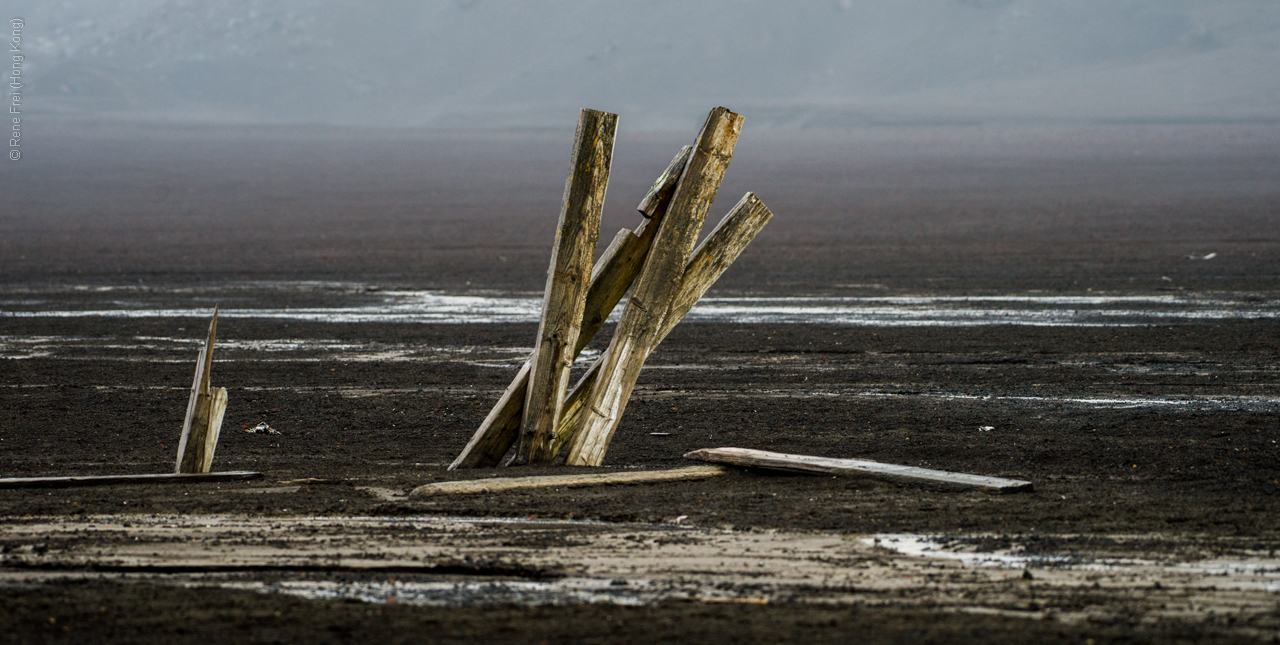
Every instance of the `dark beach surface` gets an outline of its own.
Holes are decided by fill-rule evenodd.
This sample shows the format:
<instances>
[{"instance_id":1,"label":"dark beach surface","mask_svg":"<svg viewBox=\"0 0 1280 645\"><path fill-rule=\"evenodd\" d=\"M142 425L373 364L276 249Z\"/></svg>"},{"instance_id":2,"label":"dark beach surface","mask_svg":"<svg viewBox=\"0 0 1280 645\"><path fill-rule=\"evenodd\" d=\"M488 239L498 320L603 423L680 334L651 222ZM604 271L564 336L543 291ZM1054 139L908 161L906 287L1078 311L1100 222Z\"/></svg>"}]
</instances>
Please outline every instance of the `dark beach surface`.
<instances>
[{"instance_id":1,"label":"dark beach surface","mask_svg":"<svg viewBox=\"0 0 1280 645\"><path fill-rule=\"evenodd\" d=\"M1026 642L1271 641L1280 637L1280 128L1268 125L1129 125L1049 128L891 127L833 132L751 132L750 118L711 216L717 218L750 189L776 216L709 295L713 305L677 328L649 360L601 471L676 468L687 451L722 445L877 461L1031 480L1035 492L1002 496L872 480L735 471L695 482L413 498L405 493L427 482L582 470L559 467L447 471L532 346L537 323L494 308L535 300L544 282L573 131L445 133L51 122L30 132L30 150L0 175L0 476L13 477L170 472L197 352L213 304L223 307L213 380L231 395L214 469L263 471L265 480L238 483L1 490L0 631L8 642L328 641L813 641ZM689 134L624 134L617 143L601 241L641 220L632 207ZM580 579L666 590L601 599L562 594ZM974 557L941 560L896 544L925 540ZM769 552L754 579L732 569L751 548ZM445 582L455 591L416 603L394 599ZM400 581L390 596L341 591ZM506 595L521 584L551 585L526 598ZM787 546L831 539L826 555ZM587 353L603 351L613 327L607 325ZM470 517L467 531L431 528ZM283 584L310 579L309 596ZM661 564L680 548L688 564ZM246 433L264 421L280 434ZM432 318L431 302L458 312Z\"/></svg>"}]
</instances>

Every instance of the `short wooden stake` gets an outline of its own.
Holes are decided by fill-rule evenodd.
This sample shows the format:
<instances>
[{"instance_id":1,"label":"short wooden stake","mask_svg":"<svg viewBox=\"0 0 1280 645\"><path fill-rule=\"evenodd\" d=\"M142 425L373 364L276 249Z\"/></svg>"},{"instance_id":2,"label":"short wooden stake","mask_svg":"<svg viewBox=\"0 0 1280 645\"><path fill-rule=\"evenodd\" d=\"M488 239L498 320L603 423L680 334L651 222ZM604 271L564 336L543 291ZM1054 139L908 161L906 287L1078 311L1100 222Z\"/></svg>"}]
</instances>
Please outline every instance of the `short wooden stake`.
<instances>
[{"instance_id":1,"label":"short wooden stake","mask_svg":"<svg viewBox=\"0 0 1280 645\"><path fill-rule=\"evenodd\" d=\"M575 435L566 463L573 465L600 465L645 359L656 342L707 212L728 166L741 129L743 118L723 107L716 107L709 114L688 164L674 192L668 214L641 271L606 354L604 363L587 399L579 428L572 431Z\"/></svg>"},{"instance_id":2,"label":"short wooden stake","mask_svg":"<svg viewBox=\"0 0 1280 645\"><path fill-rule=\"evenodd\" d=\"M564 191L555 244L548 271L542 315L530 369L516 461L538 463L550 461L551 440L555 432L583 319L594 253L597 244L600 220L607 187L618 116L584 108L580 113L570 171Z\"/></svg>"},{"instance_id":3,"label":"short wooden stake","mask_svg":"<svg viewBox=\"0 0 1280 645\"><path fill-rule=\"evenodd\" d=\"M692 146L685 146L672 160L641 203L639 210L647 218L633 233L623 228L594 266L584 309L583 320L573 358L592 340L634 280L641 268L670 203L670 195L692 152ZM516 441L526 394L531 365L527 361L449 469L486 467L496 465Z\"/></svg>"},{"instance_id":4,"label":"short wooden stake","mask_svg":"<svg viewBox=\"0 0 1280 645\"><path fill-rule=\"evenodd\" d=\"M212 355L215 341L218 311L215 307L205 344L198 356L194 381L178 449L177 463L175 473L209 473L214 455L227 403L227 393L225 388L211 388L211 371Z\"/></svg>"},{"instance_id":5,"label":"short wooden stake","mask_svg":"<svg viewBox=\"0 0 1280 645\"><path fill-rule=\"evenodd\" d=\"M882 478L977 488L989 493L1031 492L1034 488L1031 482L881 463L872 461L788 454L741 448L715 448L698 450L683 455L687 459L735 466L810 473L856 475L867 475Z\"/></svg>"},{"instance_id":6,"label":"short wooden stake","mask_svg":"<svg viewBox=\"0 0 1280 645\"><path fill-rule=\"evenodd\" d=\"M650 354L734 261L771 218L773 213L750 191L733 208L694 252L686 267L679 289L663 322L662 329L655 343L650 349ZM585 400L598 376L603 362L603 356L595 361L570 392L563 406L560 427L567 431L557 434L553 449L557 455L572 441L579 424Z\"/></svg>"}]
</instances>

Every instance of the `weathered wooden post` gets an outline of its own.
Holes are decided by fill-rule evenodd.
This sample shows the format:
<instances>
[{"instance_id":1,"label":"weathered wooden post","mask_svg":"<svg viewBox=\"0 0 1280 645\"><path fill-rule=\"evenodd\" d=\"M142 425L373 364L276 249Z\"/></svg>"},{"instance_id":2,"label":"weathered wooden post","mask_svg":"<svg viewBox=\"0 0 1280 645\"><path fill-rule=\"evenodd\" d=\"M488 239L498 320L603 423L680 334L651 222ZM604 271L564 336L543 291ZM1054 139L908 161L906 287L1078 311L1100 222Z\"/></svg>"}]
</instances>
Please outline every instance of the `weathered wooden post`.
<instances>
[{"instance_id":1,"label":"weathered wooden post","mask_svg":"<svg viewBox=\"0 0 1280 645\"><path fill-rule=\"evenodd\" d=\"M656 341L649 349L650 353L675 327L696 303L735 260L770 219L773 213L753 194L748 192L721 221L708 237L695 250L685 269L679 288L672 299ZM581 421L581 414L586 398L597 379L604 360L603 356L595 361L570 392L564 404L560 426L565 431L557 435L553 451L558 454L579 435L575 432Z\"/></svg>"},{"instance_id":2,"label":"weathered wooden post","mask_svg":"<svg viewBox=\"0 0 1280 645\"><path fill-rule=\"evenodd\" d=\"M638 207L645 219L634 233L626 229L621 230L594 267L584 309L583 322L573 354L574 359L594 337L638 274L667 211L671 195L692 151L692 146L685 146L672 160ZM521 369L477 430L465 448L448 468L452 469L482 467L496 465L516 441L531 371L532 357Z\"/></svg>"},{"instance_id":3,"label":"weathered wooden post","mask_svg":"<svg viewBox=\"0 0 1280 645\"><path fill-rule=\"evenodd\" d=\"M226 388L211 388L211 363L216 334L218 311L215 307L205 344L198 356L194 381L178 449L177 463L175 473L209 473L228 399Z\"/></svg>"},{"instance_id":4,"label":"weathered wooden post","mask_svg":"<svg viewBox=\"0 0 1280 645\"><path fill-rule=\"evenodd\" d=\"M600 370L600 374L584 404L582 418L567 460L570 465L599 465L620 419L645 359L658 339L664 319L677 290L704 219L730 161L743 121L742 117L722 107L716 107L708 115L693 153L675 190L668 214L641 271Z\"/></svg>"},{"instance_id":5,"label":"weathered wooden post","mask_svg":"<svg viewBox=\"0 0 1280 645\"><path fill-rule=\"evenodd\" d=\"M516 459L517 463L550 461L551 442L557 424L582 323L592 264L607 187L617 123L617 114L584 109L580 113L569 175L566 181L556 238L548 272L539 331L532 357Z\"/></svg>"}]
</instances>

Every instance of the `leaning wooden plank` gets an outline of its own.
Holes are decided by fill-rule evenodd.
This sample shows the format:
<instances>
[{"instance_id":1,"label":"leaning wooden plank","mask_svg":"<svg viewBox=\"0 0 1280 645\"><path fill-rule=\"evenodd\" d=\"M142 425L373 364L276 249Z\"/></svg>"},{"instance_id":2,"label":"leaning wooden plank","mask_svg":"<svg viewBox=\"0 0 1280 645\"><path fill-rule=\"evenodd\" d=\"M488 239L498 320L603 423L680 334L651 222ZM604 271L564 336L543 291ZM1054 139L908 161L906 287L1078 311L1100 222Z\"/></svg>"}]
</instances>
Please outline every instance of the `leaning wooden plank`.
<instances>
[{"instance_id":1,"label":"leaning wooden plank","mask_svg":"<svg viewBox=\"0 0 1280 645\"><path fill-rule=\"evenodd\" d=\"M654 183L639 204L636 209L647 218L656 218L661 219L661 215L666 212L672 196L684 171L693 150L693 146L684 146Z\"/></svg>"},{"instance_id":2,"label":"leaning wooden plank","mask_svg":"<svg viewBox=\"0 0 1280 645\"><path fill-rule=\"evenodd\" d=\"M218 310L215 306L205 344L198 356L195 375L183 429L179 443L175 473L209 472L227 401L225 388L212 389L211 384L211 373L212 357L216 334Z\"/></svg>"},{"instance_id":3,"label":"leaning wooden plank","mask_svg":"<svg viewBox=\"0 0 1280 645\"><path fill-rule=\"evenodd\" d=\"M199 472L204 473L212 472L212 461L214 457L226 408L228 403L227 389L219 387L211 390L212 395L209 406L209 419L204 440L204 446Z\"/></svg>"},{"instance_id":4,"label":"leaning wooden plank","mask_svg":"<svg viewBox=\"0 0 1280 645\"><path fill-rule=\"evenodd\" d=\"M687 265L678 291L664 320L657 342L650 348L650 352L662 341L741 253L772 216L771 211L752 193L748 192L720 222L712 232L698 247ZM595 361L570 392L563 406L560 427L568 431L558 433L553 444L553 452L559 454L572 439L574 432L580 425L580 417L586 398L599 374L604 357Z\"/></svg>"},{"instance_id":5,"label":"leaning wooden plank","mask_svg":"<svg viewBox=\"0 0 1280 645\"><path fill-rule=\"evenodd\" d=\"M671 301L679 287L684 270L704 219L727 168L740 132L743 118L723 107L717 107L710 112L688 163L671 199L671 205L642 269L605 356L605 361L586 401L580 425L571 431L573 437L566 463L573 465L600 465L617 426L644 361L656 341Z\"/></svg>"},{"instance_id":6,"label":"leaning wooden plank","mask_svg":"<svg viewBox=\"0 0 1280 645\"><path fill-rule=\"evenodd\" d=\"M551 487L575 487L605 485L646 483L666 481L703 479L725 473L722 468L715 466L699 466L668 470L544 476L535 476L508 478L494 478L434 483L421 486L411 492L410 497L414 498L445 494L468 494Z\"/></svg>"},{"instance_id":7,"label":"leaning wooden plank","mask_svg":"<svg viewBox=\"0 0 1280 645\"><path fill-rule=\"evenodd\" d=\"M85 476L14 478L0 478L0 489L37 488L52 488L125 484L182 483L213 482L261 479L264 475L258 472L246 471L231 471L227 472L146 474L132 475Z\"/></svg>"},{"instance_id":8,"label":"leaning wooden plank","mask_svg":"<svg viewBox=\"0 0 1280 645\"><path fill-rule=\"evenodd\" d=\"M863 460L830 458L804 455L796 455L741 448L715 448L697 450L683 455L686 459L738 466L778 470L832 474L869 475L899 480L922 481L967 487L974 487L992 493L1031 492L1033 488L1032 482L888 464Z\"/></svg>"},{"instance_id":9,"label":"leaning wooden plank","mask_svg":"<svg viewBox=\"0 0 1280 645\"><path fill-rule=\"evenodd\" d=\"M566 181L555 244L549 266L539 330L532 356L516 461L539 463L551 461L550 448L566 390L583 318L601 216L607 188L618 115L584 108L580 114L569 176Z\"/></svg>"},{"instance_id":10,"label":"leaning wooden plank","mask_svg":"<svg viewBox=\"0 0 1280 645\"><path fill-rule=\"evenodd\" d=\"M641 204L640 211L647 219L637 228L636 233L623 229L598 261L593 272L575 357L594 337L639 272L669 204L670 191L663 200ZM516 441L526 395L530 366L527 361L449 469L485 467L497 464ZM660 188L681 174L693 147L687 145L676 155L649 192L662 192Z\"/></svg>"},{"instance_id":11,"label":"leaning wooden plank","mask_svg":"<svg viewBox=\"0 0 1280 645\"><path fill-rule=\"evenodd\" d=\"M639 274L670 203L671 193L694 147L685 145L655 182L637 209L645 218L632 234L625 232L632 238L615 253L611 253L626 229L620 232L604 255L610 260L598 262L593 271L580 335L574 356L587 346L606 321L609 315Z\"/></svg>"}]
</instances>

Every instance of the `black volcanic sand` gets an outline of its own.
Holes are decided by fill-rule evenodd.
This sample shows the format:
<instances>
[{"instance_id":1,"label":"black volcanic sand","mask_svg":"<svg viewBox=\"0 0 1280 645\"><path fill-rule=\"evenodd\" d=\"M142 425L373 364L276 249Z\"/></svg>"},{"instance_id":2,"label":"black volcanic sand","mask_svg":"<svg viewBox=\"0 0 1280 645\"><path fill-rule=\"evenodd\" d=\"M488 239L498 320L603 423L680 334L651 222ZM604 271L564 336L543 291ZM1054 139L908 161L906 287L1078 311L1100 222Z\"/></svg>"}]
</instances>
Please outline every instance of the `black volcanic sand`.
<instances>
[{"instance_id":1,"label":"black volcanic sand","mask_svg":"<svg viewBox=\"0 0 1280 645\"><path fill-rule=\"evenodd\" d=\"M1063 625L1051 621L884 608L801 605L749 606L680 601L637 607L586 604L538 607L440 608L309 600L211 588L189 589L132 584L72 583L52 593L44 589L26 591L0 590L0 627L7 627L6 641L16 643L186 642L319 643L364 642L423 643L618 643L722 642L863 643L947 643L1034 642L1074 644L1101 643L1182 643L1193 642L1258 643L1260 638L1230 635L1227 620L1194 625L1171 622L1150 626L1136 636L1130 626L1109 624Z\"/></svg>"},{"instance_id":2,"label":"black volcanic sand","mask_svg":"<svg viewBox=\"0 0 1280 645\"><path fill-rule=\"evenodd\" d=\"M1096 406L1001 397L1278 397L1280 324L1243 320L1126 328L1024 326L877 328L799 325L696 324L679 327L649 361L655 368L715 364L713 369L646 369L603 469L680 467L684 451L723 445L858 458L1033 480L1035 493L995 496L865 480L740 472L696 482L389 502L356 489L363 484L401 490L437 480L567 471L564 467L446 471L515 370L468 363L225 360L213 376L231 395L215 467L264 471L271 482L313 477L336 481L269 496L223 494L260 483L0 491L4 516L128 513L525 516L659 522L685 515L693 525L869 533L1163 534L1265 551L1280 548L1280 412L1248 406ZM1280 162L1274 129L1238 126L1103 128L1027 133L923 131L835 136L752 134L749 123L714 215L750 188L778 214L715 292L771 295L966 294L1139 294L1232 290L1275 296L1280 274ZM0 268L8 301L49 285L223 284L248 280L340 280L448 290L538 291L542 285L572 132L436 135L66 124L31 135L32 151L0 176ZM1014 618L879 608L713 605L677 602L648 607L430 608L310 601L224 590L205 593L140 584L72 583L0 592L0 629L6 642L142 642L247 640L252 642L670 640L991 642L1178 641L1231 638L1211 622L1072 626ZM68 355L0 361L0 459L6 476L163 472L171 470L191 376L191 362L157 362L141 353L134 362ZM224 319L221 339L321 339L437 346L529 347L535 325L336 324ZM0 318L0 335L120 339L198 334L195 319ZM629 208L685 137L652 135L619 140L606 230L638 223ZM266 420L280 436L239 432Z\"/></svg>"},{"instance_id":3,"label":"black volcanic sand","mask_svg":"<svg viewBox=\"0 0 1280 645\"><path fill-rule=\"evenodd\" d=\"M635 497L611 488L459 497L401 507L351 490L367 483L404 490L432 481L559 468L446 472L514 371L467 363L231 361L217 364L214 382L228 385L230 401L217 458L220 470L262 470L281 480L311 477L352 481L273 498L270 506L233 497L190 499L183 487L79 488L39 494L0 491L9 515L119 512L166 513L411 513L592 518L621 521L659 521L686 514L694 524L867 532L1026 531L1148 532L1169 530L1280 540L1277 430L1280 412L1021 404L1001 396L1080 397L1187 395L1275 395L1275 324L1274 323L1124 328L983 327L867 330L817 325L690 325L672 334L650 361L651 366L702 364L711 355L741 366L714 370L654 369L645 371L605 462L612 468L665 468L681 466L683 453L703 447L744 446L794 453L842 456L1034 480L1036 493L995 497L849 479L743 473L702 482L652 485ZM34 359L8 361L3 378L3 427L41 432L5 431L3 449L9 475L157 472L170 467L187 395L190 363ZM533 325L291 325L288 336L405 343L518 346L537 331ZM173 320L66 320L52 324L28 318L11 329L90 325L122 336L160 336ZM271 332L271 324L228 320L222 333L244 339ZM283 434L253 435L238 431L265 421ZM937 390L975 396L960 400L910 395ZM781 371L768 363L768 355L798 357ZM1200 374L1158 369L1185 363L1198 364ZM867 389L903 396L856 396Z\"/></svg>"}]
</instances>

